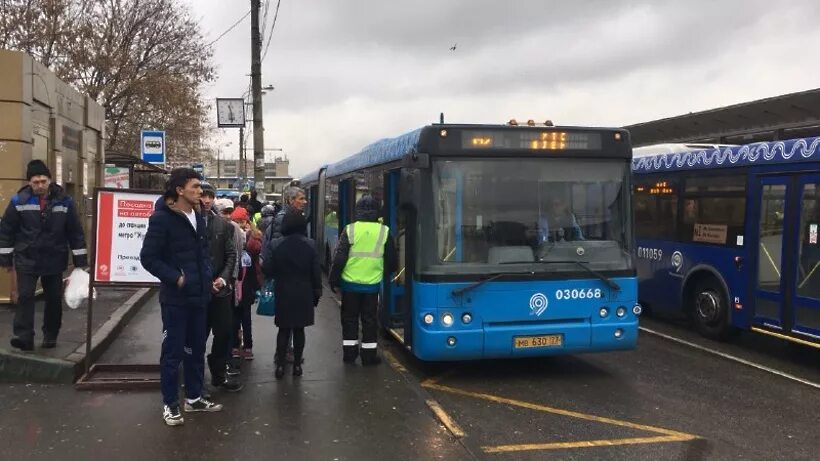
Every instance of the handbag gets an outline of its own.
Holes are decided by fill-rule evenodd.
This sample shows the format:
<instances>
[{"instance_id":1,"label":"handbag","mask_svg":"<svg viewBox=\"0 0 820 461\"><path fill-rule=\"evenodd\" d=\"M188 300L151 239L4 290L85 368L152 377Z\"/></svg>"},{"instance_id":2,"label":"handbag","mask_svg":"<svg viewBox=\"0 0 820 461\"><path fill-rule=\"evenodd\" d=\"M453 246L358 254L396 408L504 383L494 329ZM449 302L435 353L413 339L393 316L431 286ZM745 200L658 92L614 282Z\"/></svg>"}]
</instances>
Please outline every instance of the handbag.
<instances>
[{"instance_id":1,"label":"handbag","mask_svg":"<svg viewBox=\"0 0 820 461\"><path fill-rule=\"evenodd\" d=\"M274 281L266 281L261 290L257 291L258 303L256 311L257 315L273 317L275 313Z\"/></svg>"}]
</instances>

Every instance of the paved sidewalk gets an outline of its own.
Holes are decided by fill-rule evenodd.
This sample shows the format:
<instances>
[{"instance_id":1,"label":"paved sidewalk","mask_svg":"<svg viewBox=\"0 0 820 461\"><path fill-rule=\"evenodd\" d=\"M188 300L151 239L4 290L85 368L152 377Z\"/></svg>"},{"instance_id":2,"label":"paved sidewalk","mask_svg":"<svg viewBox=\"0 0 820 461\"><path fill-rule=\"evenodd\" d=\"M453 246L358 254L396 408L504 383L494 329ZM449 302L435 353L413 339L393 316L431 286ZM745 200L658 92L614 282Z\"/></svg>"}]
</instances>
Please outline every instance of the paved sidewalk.
<instances>
[{"instance_id":1,"label":"paved sidewalk","mask_svg":"<svg viewBox=\"0 0 820 461\"><path fill-rule=\"evenodd\" d=\"M273 356L276 331L272 319L253 315L255 360L243 363L241 378L246 387L239 393L213 392L213 399L225 405L222 413L184 413L185 423L182 427L167 427L161 418L162 402L159 389L148 391L77 391L68 385L0 385L0 418L0 440L15 440L2 449L3 458L41 460L68 459L167 460L238 460L259 459L351 461L360 460L458 460L475 458L438 423L418 388L386 363L376 367L342 364L339 309L333 297L324 297L316 311L316 325L308 328L304 377L294 378L289 367L282 381L273 377ZM155 295L145 304L99 361L110 363L157 363L161 338L158 301Z\"/></svg>"},{"instance_id":2,"label":"paved sidewalk","mask_svg":"<svg viewBox=\"0 0 820 461\"><path fill-rule=\"evenodd\" d=\"M64 305L62 325L56 349L44 349L40 348L44 301L39 298L36 303L35 326L35 350L31 352L23 352L9 346L9 340L12 336L14 311L14 305L0 306L0 381L13 382L47 382L70 383L76 380L82 372L84 364L87 317L87 303L74 311ZM97 288L97 298L94 303L94 309L92 321L92 358L98 357L149 296L150 289L129 289Z\"/></svg>"}]
</instances>

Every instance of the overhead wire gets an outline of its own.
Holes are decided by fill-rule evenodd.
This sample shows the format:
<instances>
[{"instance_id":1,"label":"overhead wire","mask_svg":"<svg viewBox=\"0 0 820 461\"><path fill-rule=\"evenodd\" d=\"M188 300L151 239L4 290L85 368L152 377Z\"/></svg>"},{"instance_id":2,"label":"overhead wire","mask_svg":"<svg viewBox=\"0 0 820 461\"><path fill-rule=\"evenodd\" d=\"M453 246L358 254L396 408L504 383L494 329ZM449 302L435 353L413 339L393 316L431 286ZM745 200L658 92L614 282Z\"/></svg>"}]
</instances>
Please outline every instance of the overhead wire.
<instances>
[{"instance_id":1,"label":"overhead wire","mask_svg":"<svg viewBox=\"0 0 820 461\"><path fill-rule=\"evenodd\" d=\"M230 32L246 18L250 15L251 11L249 9L248 12L241 17L226 30L222 33L215 39L205 46L209 47L214 44Z\"/></svg>"},{"instance_id":2,"label":"overhead wire","mask_svg":"<svg viewBox=\"0 0 820 461\"><path fill-rule=\"evenodd\" d=\"M263 53L262 52L261 62L263 62L268 52L273 34L277 20L281 2L281 0L277 0L277 3L271 27Z\"/></svg>"}]
</instances>

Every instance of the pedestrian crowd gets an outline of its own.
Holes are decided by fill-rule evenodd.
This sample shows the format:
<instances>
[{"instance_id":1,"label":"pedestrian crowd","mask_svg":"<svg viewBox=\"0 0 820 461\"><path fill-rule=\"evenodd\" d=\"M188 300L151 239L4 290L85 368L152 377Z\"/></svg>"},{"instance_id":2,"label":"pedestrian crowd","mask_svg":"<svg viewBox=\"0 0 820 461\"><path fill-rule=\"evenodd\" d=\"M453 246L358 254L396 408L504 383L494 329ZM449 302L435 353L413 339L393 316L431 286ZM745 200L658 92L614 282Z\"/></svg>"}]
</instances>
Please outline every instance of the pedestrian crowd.
<instances>
[{"instance_id":1,"label":"pedestrian crowd","mask_svg":"<svg viewBox=\"0 0 820 461\"><path fill-rule=\"evenodd\" d=\"M307 328L315 323L315 310L322 295L322 276L316 243L307 236L309 222L305 192L294 182L283 193L283 206L261 204L255 191L235 202L226 197L216 197L214 187L202 182L194 169L180 168L171 171L163 196L155 203L140 253L141 265L159 280L162 327L160 367L164 422L172 426L184 424L182 412L212 412L222 410L222 405L212 400L211 391L242 391L241 364L253 359L252 311L259 292L272 286L276 327L275 378L281 380L290 364L293 377L302 376ZM71 253L74 268L88 267L85 239L74 200L54 181L46 164L36 159L27 165L27 184L12 197L0 223L0 265L15 276L16 307L11 345L22 351L34 350L34 299L38 280L45 294L42 348L55 348L62 318L63 280ZM342 230L329 272L329 284L332 291L342 290L341 310L343 362L354 363L360 355L363 366L381 363L377 353L377 313L379 289L384 273L395 271L397 258L390 232L378 219L379 203L367 195L356 202L356 220ZM186 396L180 405L180 368ZM212 335L210 354L206 350L207 339ZM205 384L206 367L210 376L210 387Z\"/></svg>"},{"instance_id":2,"label":"pedestrian crowd","mask_svg":"<svg viewBox=\"0 0 820 461\"><path fill-rule=\"evenodd\" d=\"M160 295L163 329L160 361L164 420L170 426L184 424L182 412L220 412L222 405L215 402L209 390L241 391L241 364L253 359L252 311L259 291L272 284L275 304L274 324L278 327L274 364L275 379L282 379L290 365L293 377L302 376L306 343L306 328L314 324L316 308L322 295L322 276L316 243L308 237L307 199L304 192L294 183L283 192L283 207L262 204L254 193L244 196L236 203L226 197L216 198L214 188L200 181L198 174L192 169L180 168L172 171L164 194L158 202L150 219L140 256L142 265L161 282ZM377 221L378 203L366 195L357 204L357 221L347 226L341 235L330 270L330 286L333 291L342 290L343 359L346 364L356 362L360 348L362 365L374 365L380 362L376 350L378 293L384 271L395 271L396 253L388 228ZM179 365L183 370L185 397L181 406L179 397ZM204 385L206 364L210 374L211 387ZM211 333L213 337L210 353L206 355L206 342ZM362 342L358 339L360 321L362 328Z\"/></svg>"}]
</instances>

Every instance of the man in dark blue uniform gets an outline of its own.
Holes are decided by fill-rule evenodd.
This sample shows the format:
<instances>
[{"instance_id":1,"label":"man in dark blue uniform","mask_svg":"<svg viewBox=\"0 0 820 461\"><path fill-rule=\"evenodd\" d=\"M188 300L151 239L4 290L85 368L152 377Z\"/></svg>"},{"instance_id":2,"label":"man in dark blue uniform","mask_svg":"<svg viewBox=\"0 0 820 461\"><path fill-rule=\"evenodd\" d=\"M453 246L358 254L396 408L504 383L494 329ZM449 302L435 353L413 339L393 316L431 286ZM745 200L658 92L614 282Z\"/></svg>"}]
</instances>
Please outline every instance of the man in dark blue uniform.
<instances>
[{"instance_id":1,"label":"man in dark blue uniform","mask_svg":"<svg viewBox=\"0 0 820 461\"><path fill-rule=\"evenodd\" d=\"M155 213L151 216L140 256L144 268L161 281L160 298L163 328L163 340L160 360L161 370L161 384L164 403L163 419L170 426L182 425L184 421L180 411L178 389L179 362L184 361L184 374L186 397L184 408L186 412L199 411L220 411L223 407L202 397L204 370L204 358L207 336L207 307L210 301L212 292L223 288L213 281L206 226L200 210L201 187L198 173L189 167L172 170L164 197L158 201Z\"/></svg>"},{"instance_id":2,"label":"man in dark blue uniform","mask_svg":"<svg viewBox=\"0 0 820 461\"><path fill-rule=\"evenodd\" d=\"M34 301L36 285L39 277L43 288L46 302L43 329L42 348L54 348L61 325L62 316L63 274L67 267L69 247L72 253L74 266L80 268L87 267L87 251L83 233L74 202L61 186L51 182L51 172L41 160L35 160L28 163L26 176L29 183L12 197L0 224L0 266L16 270L18 299L14 320L14 335L10 342L12 346L24 351L31 351L34 347Z\"/></svg>"}]
</instances>

